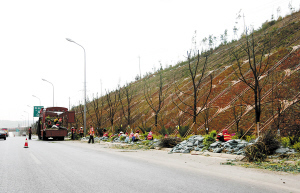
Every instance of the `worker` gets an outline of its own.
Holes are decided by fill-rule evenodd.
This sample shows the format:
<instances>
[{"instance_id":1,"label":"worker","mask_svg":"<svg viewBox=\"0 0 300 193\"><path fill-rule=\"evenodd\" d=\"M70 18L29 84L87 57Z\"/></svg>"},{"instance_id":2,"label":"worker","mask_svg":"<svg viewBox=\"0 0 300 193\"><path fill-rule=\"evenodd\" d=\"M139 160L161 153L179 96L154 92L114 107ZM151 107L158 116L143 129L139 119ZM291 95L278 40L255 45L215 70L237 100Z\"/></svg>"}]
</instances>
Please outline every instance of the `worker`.
<instances>
[{"instance_id":1,"label":"worker","mask_svg":"<svg viewBox=\"0 0 300 193\"><path fill-rule=\"evenodd\" d=\"M31 140L31 126L28 131L29 136L29 140Z\"/></svg>"},{"instance_id":2,"label":"worker","mask_svg":"<svg viewBox=\"0 0 300 193\"><path fill-rule=\"evenodd\" d=\"M94 143L94 129L92 125L90 125L90 132L89 130L90 137L88 142L89 144L92 140L92 143Z\"/></svg>"},{"instance_id":3,"label":"worker","mask_svg":"<svg viewBox=\"0 0 300 193\"><path fill-rule=\"evenodd\" d=\"M132 141L134 142L139 140L140 138L139 131L138 129L134 135L133 134Z\"/></svg>"},{"instance_id":4,"label":"worker","mask_svg":"<svg viewBox=\"0 0 300 193\"><path fill-rule=\"evenodd\" d=\"M74 132L74 141L76 138L78 129L76 128L78 127L75 127Z\"/></svg>"},{"instance_id":5,"label":"worker","mask_svg":"<svg viewBox=\"0 0 300 193\"><path fill-rule=\"evenodd\" d=\"M125 134L125 143L128 143L129 141L129 137L127 131Z\"/></svg>"},{"instance_id":6,"label":"worker","mask_svg":"<svg viewBox=\"0 0 300 193\"><path fill-rule=\"evenodd\" d=\"M47 128L51 128L52 126L52 124L50 120L49 119Z\"/></svg>"},{"instance_id":7,"label":"worker","mask_svg":"<svg viewBox=\"0 0 300 193\"><path fill-rule=\"evenodd\" d=\"M232 139L230 134L229 134L227 129L224 129L222 132L224 137L224 141L228 141Z\"/></svg>"},{"instance_id":8,"label":"worker","mask_svg":"<svg viewBox=\"0 0 300 193\"><path fill-rule=\"evenodd\" d=\"M129 140L130 138L131 140L134 135L134 132L133 134L132 130L129 136Z\"/></svg>"},{"instance_id":9,"label":"worker","mask_svg":"<svg viewBox=\"0 0 300 193\"><path fill-rule=\"evenodd\" d=\"M71 134L71 139L74 140L75 138L75 128L73 127L71 128L71 132L72 136Z\"/></svg>"},{"instance_id":10,"label":"worker","mask_svg":"<svg viewBox=\"0 0 300 193\"><path fill-rule=\"evenodd\" d=\"M153 133L154 132L150 131L147 136L147 140L153 140Z\"/></svg>"},{"instance_id":11,"label":"worker","mask_svg":"<svg viewBox=\"0 0 300 193\"><path fill-rule=\"evenodd\" d=\"M106 130L106 129L103 130L104 134L103 132L103 137L107 137L108 139L109 135L107 131Z\"/></svg>"},{"instance_id":12,"label":"worker","mask_svg":"<svg viewBox=\"0 0 300 193\"><path fill-rule=\"evenodd\" d=\"M84 131L83 127L80 127L80 137L82 138L84 134L83 135Z\"/></svg>"},{"instance_id":13,"label":"worker","mask_svg":"<svg viewBox=\"0 0 300 193\"><path fill-rule=\"evenodd\" d=\"M221 131L217 136L217 140L222 141L220 142L225 142L223 133Z\"/></svg>"}]
</instances>

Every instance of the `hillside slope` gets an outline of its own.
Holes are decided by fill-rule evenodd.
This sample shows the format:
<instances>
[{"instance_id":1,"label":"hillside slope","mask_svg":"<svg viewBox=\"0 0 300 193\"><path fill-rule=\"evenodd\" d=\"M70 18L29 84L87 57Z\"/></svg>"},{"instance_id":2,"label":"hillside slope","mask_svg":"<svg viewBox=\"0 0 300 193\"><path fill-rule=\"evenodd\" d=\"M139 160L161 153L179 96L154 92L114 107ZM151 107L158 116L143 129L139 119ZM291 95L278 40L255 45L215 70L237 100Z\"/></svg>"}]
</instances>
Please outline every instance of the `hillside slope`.
<instances>
[{"instance_id":1,"label":"hillside slope","mask_svg":"<svg viewBox=\"0 0 300 193\"><path fill-rule=\"evenodd\" d=\"M299 104L300 46L300 13L297 12L282 19L264 23L261 29L245 35L239 40L228 43L224 42L216 48L192 57L186 61L166 69L161 69L154 73L149 73L143 78L111 92L100 98L95 98L87 103L87 123L93 123L95 127L108 129L113 132L134 130L140 128L143 132L151 129L156 132L167 129L170 134L177 132L177 126L189 126L187 134L201 134L213 130L220 131L227 128L232 133L239 133L240 136L244 135L256 134L256 124L254 91L252 87L256 79L251 70L251 65L255 64L255 70L263 69L259 75L259 81L261 93L260 100L261 113L260 118L260 131L263 132L269 128L280 129L283 133L291 128L298 128L297 118L300 112ZM194 88L190 72L197 67L198 62L196 81L200 83L197 90L196 121L193 116ZM76 112L76 127L82 126L83 105L72 107ZM250 42L254 51L252 56L247 55L247 47ZM243 82L243 78L250 84L248 85ZM207 65L205 71L203 66ZM155 121L157 118L157 126Z\"/></svg>"}]
</instances>

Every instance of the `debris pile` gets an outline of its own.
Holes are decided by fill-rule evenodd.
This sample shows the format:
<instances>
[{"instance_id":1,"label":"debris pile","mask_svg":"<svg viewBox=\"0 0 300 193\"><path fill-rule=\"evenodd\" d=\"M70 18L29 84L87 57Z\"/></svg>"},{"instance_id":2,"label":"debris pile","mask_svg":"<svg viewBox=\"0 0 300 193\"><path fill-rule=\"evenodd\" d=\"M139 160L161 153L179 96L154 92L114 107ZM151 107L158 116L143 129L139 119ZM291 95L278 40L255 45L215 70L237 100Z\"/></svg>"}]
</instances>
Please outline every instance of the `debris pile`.
<instances>
[{"instance_id":1,"label":"debris pile","mask_svg":"<svg viewBox=\"0 0 300 193\"><path fill-rule=\"evenodd\" d=\"M203 143L204 137L200 135L194 135L196 136L191 136L189 139L182 142L176 145L170 152L175 153L190 153L192 150L197 151L210 151L216 153L225 153L230 154L243 155L244 153L243 148L251 144L244 140L236 139L230 140L226 142L223 142L217 141L211 144L208 149L205 149L205 145Z\"/></svg>"}]
</instances>

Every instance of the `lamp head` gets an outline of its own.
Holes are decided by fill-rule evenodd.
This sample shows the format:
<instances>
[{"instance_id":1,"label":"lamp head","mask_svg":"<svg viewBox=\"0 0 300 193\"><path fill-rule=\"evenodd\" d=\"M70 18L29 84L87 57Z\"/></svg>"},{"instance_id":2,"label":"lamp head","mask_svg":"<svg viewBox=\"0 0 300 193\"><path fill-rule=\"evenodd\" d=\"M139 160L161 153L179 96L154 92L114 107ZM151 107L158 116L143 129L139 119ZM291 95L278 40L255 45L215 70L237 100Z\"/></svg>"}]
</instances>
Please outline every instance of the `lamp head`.
<instances>
[{"instance_id":1,"label":"lamp head","mask_svg":"<svg viewBox=\"0 0 300 193\"><path fill-rule=\"evenodd\" d=\"M74 41L69 38L66 38L67 41L74 42Z\"/></svg>"}]
</instances>

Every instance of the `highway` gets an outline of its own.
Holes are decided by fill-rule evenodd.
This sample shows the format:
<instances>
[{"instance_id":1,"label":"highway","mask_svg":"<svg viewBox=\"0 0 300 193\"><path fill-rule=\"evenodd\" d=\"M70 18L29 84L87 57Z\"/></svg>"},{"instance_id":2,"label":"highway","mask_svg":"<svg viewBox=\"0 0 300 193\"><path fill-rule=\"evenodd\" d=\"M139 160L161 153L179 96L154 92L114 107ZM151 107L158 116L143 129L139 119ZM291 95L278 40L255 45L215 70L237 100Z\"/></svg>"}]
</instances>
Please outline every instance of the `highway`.
<instances>
[{"instance_id":1,"label":"highway","mask_svg":"<svg viewBox=\"0 0 300 193\"><path fill-rule=\"evenodd\" d=\"M204 157L184 157L185 155L175 155L159 151L131 151L112 150L98 144L91 144L68 141L40 141L35 137L29 141L29 148L23 148L25 141L25 137L8 137L6 141L0 139L0 161L1 165L0 188L0 193L25 192L129 192L190 192L244 192L297 192L299 185L294 184L299 179L299 175L295 177L288 175L278 176L267 173L263 173L234 166L225 166L221 165L215 160ZM270 179L263 182L258 179ZM278 178L285 179L284 183Z\"/></svg>"}]
</instances>

